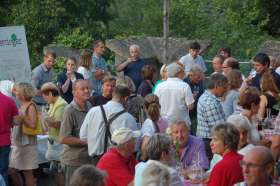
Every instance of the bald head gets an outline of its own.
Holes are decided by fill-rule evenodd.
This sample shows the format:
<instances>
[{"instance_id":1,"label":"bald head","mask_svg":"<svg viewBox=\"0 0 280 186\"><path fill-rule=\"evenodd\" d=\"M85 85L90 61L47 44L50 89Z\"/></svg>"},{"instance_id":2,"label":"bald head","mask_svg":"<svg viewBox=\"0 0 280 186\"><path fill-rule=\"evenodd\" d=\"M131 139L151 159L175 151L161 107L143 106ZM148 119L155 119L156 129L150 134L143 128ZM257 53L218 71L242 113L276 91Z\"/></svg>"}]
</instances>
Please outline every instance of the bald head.
<instances>
[{"instance_id":1,"label":"bald head","mask_svg":"<svg viewBox=\"0 0 280 186\"><path fill-rule=\"evenodd\" d=\"M259 158L259 162L261 162L265 164L270 163L272 163L274 161L273 158L271 151L267 147L261 146L257 146L255 147L249 151L249 153L245 155L257 158L258 160Z\"/></svg>"},{"instance_id":2,"label":"bald head","mask_svg":"<svg viewBox=\"0 0 280 186\"><path fill-rule=\"evenodd\" d=\"M244 180L248 186L258 186L269 185L270 179L273 169L274 162L272 154L269 149L263 146L257 146L253 148L243 157L243 159L241 163L244 179Z\"/></svg>"}]
</instances>

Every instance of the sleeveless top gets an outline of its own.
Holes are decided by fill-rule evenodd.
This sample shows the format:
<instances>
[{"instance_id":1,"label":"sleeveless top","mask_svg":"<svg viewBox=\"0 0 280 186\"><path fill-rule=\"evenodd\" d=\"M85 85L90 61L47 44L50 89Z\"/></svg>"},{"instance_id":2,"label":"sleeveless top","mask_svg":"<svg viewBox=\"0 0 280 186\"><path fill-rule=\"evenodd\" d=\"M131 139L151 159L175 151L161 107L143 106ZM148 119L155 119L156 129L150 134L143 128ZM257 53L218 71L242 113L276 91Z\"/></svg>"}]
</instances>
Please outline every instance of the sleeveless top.
<instances>
[{"instance_id":1,"label":"sleeveless top","mask_svg":"<svg viewBox=\"0 0 280 186\"><path fill-rule=\"evenodd\" d=\"M266 108L270 108L271 110L271 115L278 115L278 110L277 110L272 107L276 104L277 104L278 101L277 100L275 97L269 94L265 93L264 95L267 99L267 103L268 103ZM266 114L265 112L265 116L266 118Z\"/></svg>"}]
</instances>

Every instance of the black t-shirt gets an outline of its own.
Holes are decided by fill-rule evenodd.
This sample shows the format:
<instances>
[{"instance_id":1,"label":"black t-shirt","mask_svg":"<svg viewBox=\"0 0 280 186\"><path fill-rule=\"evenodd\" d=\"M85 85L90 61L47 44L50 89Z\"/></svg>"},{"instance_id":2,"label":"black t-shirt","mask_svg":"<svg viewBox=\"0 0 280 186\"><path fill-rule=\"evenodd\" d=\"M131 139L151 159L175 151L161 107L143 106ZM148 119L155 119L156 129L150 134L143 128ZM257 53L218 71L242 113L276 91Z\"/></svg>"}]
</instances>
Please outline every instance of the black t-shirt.
<instances>
[{"instance_id":1,"label":"black t-shirt","mask_svg":"<svg viewBox=\"0 0 280 186\"><path fill-rule=\"evenodd\" d=\"M94 96L90 97L89 101L92 105L93 106L97 106L106 104L107 102L111 100L111 98L107 98L102 95L97 95L99 96Z\"/></svg>"}]
</instances>

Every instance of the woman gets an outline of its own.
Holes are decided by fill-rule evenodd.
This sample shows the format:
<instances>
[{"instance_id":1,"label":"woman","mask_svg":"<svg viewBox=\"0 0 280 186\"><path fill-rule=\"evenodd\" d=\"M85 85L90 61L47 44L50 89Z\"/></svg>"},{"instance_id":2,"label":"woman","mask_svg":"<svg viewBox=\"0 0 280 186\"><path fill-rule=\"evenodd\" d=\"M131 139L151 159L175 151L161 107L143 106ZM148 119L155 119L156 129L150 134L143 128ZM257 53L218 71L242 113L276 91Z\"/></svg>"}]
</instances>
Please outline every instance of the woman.
<instances>
[{"instance_id":1,"label":"woman","mask_svg":"<svg viewBox=\"0 0 280 186\"><path fill-rule=\"evenodd\" d=\"M210 144L213 154L217 154L222 155L223 159L215 165L210 175L207 185L210 186L229 186L239 182L243 181L242 169L239 163L242 159L242 155L238 154L237 150L239 141L239 132L235 127L228 123L223 123L215 126L212 130L212 139Z\"/></svg>"},{"instance_id":2,"label":"woman","mask_svg":"<svg viewBox=\"0 0 280 186\"><path fill-rule=\"evenodd\" d=\"M71 57L66 60L66 70L60 74L58 76L58 85L61 92L61 95L63 99L64 99L69 103L73 100L72 87L72 83L76 81L78 79L84 79L82 74L75 72L76 68L76 59L73 57Z\"/></svg>"},{"instance_id":3,"label":"woman","mask_svg":"<svg viewBox=\"0 0 280 186\"><path fill-rule=\"evenodd\" d=\"M93 73L90 68L91 66L91 60L92 52L90 50L86 49L82 50L82 51L80 55L80 62L77 72L83 75L83 78L89 81L92 88L93 84Z\"/></svg>"},{"instance_id":4,"label":"woman","mask_svg":"<svg viewBox=\"0 0 280 186\"><path fill-rule=\"evenodd\" d=\"M260 103L260 107L258 113L259 118L264 119L262 118L268 117L266 111L269 110L272 112L268 114L274 115L278 115L278 110L274 109L273 106L279 102L277 101L280 101L279 91L270 72L268 71L263 74L260 81L260 85L262 93L261 97L260 95L261 100Z\"/></svg>"},{"instance_id":5,"label":"woman","mask_svg":"<svg viewBox=\"0 0 280 186\"><path fill-rule=\"evenodd\" d=\"M12 181L14 185L23 185L23 181L26 186L34 186L35 182L36 182L33 173L33 169L38 169L38 154L36 144L37 146L37 139L36 135L27 135L22 132L22 125L34 129L36 128L37 118L38 112L35 104L31 101L35 94L35 90L30 83L20 83L16 85L16 98L20 103L19 116L15 118L15 123L19 125L14 126L12 133L12 141L13 147L11 153L10 162L9 166L11 169ZM22 180L20 175L18 171L23 171L24 181Z\"/></svg>"},{"instance_id":6,"label":"woman","mask_svg":"<svg viewBox=\"0 0 280 186\"><path fill-rule=\"evenodd\" d=\"M230 57L226 59L225 60L223 64L223 73L226 77L227 76L229 72L233 69L235 69L239 70L240 68L239 69L239 64L238 60L232 57Z\"/></svg>"},{"instance_id":7,"label":"woman","mask_svg":"<svg viewBox=\"0 0 280 186\"><path fill-rule=\"evenodd\" d=\"M244 116L237 114L233 115L232 114L229 118L228 116L227 122L231 123L239 132L239 136L238 151L239 154L244 155L248 153L254 146L255 145L251 144L252 139L251 138L251 128L250 124L247 119ZM211 159L210 168L211 171L215 165L221 160L222 160L222 156L218 154L214 154L212 161Z\"/></svg>"},{"instance_id":8,"label":"woman","mask_svg":"<svg viewBox=\"0 0 280 186\"><path fill-rule=\"evenodd\" d=\"M170 163L171 159L171 155L170 151L171 143L169 137L163 134L154 134L148 141L146 147L147 156L149 160L146 162L141 162L136 165L135 170L135 176L134 180L135 186L142 186L144 181L142 180L145 179L142 175L146 170L147 167L152 163L162 163L166 165ZM170 185L175 186L183 185L181 179L175 169L169 167L169 172L171 176L170 179Z\"/></svg>"},{"instance_id":9,"label":"woman","mask_svg":"<svg viewBox=\"0 0 280 186\"><path fill-rule=\"evenodd\" d=\"M141 129L142 142L141 143L141 159L144 160L145 160L145 151L144 153L145 146L150 137L151 136L156 133L165 133L166 129L168 126L168 121L160 116L160 108L159 99L156 95L152 94L148 94L144 99L145 110L147 117L147 118L143 124L143 125Z\"/></svg>"},{"instance_id":10,"label":"woman","mask_svg":"<svg viewBox=\"0 0 280 186\"><path fill-rule=\"evenodd\" d=\"M153 79L153 78L155 71L154 67L150 65L145 65L142 69L141 71L143 80L138 88L137 93L138 94L142 96L143 97L144 97L149 94L152 93L152 90L154 86Z\"/></svg>"},{"instance_id":11,"label":"woman","mask_svg":"<svg viewBox=\"0 0 280 186\"><path fill-rule=\"evenodd\" d=\"M50 82L49 83L45 83L41 88L42 95L47 104L49 104L49 109L47 115L44 119L44 121L46 124L48 128L48 149L46 154L46 158L50 161L50 170L51 170L56 173L56 179L57 185L63 185L63 175L59 173L60 161L60 155L62 155L63 148L63 144L59 144L59 131L62 118L65 106L67 105L67 102L59 96L59 91L56 85Z\"/></svg>"},{"instance_id":12,"label":"woman","mask_svg":"<svg viewBox=\"0 0 280 186\"><path fill-rule=\"evenodd\" d=\"M236 107L239 93L239 88L241 87L242 81L242 74L240 70L232 70L227 74L226 78L227 77L229 84L229 89L227 93L221 103L222 103L222 105L226 118L231 115L234 111Z\"/></svg>"},{"instance_id":13,"label":"woman","mask_svg":"<svg viewBox=\"0 0 280 186\"><path fill-rule=\"evenodd\" d=\"M245 116L248 121L250 123L251 129L252 144L257 144L260 140L260 135L258 131L257 132L258 119L259 121L257 114L259 109L260 99L260 94L257 88L253 87L248 87L241 91L238 99L238 103L241 108L241 112L240 115Z\"/></svg>"}]
</instances>

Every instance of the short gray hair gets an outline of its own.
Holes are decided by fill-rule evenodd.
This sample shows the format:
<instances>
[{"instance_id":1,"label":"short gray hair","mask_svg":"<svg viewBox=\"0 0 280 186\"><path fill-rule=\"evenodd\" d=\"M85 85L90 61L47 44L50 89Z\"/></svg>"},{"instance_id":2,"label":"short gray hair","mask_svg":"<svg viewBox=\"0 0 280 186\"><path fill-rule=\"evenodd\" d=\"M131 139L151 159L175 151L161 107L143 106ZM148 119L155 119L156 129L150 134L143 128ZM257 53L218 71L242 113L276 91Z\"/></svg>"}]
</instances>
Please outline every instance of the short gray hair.
<instances>
[{"instance_id":1,"label":"short gray hair","mask_svg":"<svg viewBox=\"0 0 280 186\"><path fill-rule=\"evenodd\" d=\"M249 122L247 118L239 114L235 114L233 115L232 115L227 118L227 122L231 123L234 126L238 129L242 130L242 131L247 133L247 137L248 139L246 140L251 141L252 141L251 136L251 130L252 130Z\"/></svg>"},{"instance_id":2,"label":"short gray hair","mask_svg":"<svg viewBox=\"0 0 280 186\"><path fill-rule=\"evenodd\" d=\"M221 140L223 141L224 145L225 145L231 150L236 150L238 149L239 139L239 132L234 126L229 123L224 122L224 123L219 124L213 127L211 132L213 137L213 135L215 135Z\"/></svg>"},{"instance_id":3,"label":"short gray hair","mask_svg":"<svg viewBox=\"0 0 280 186\"><path fill-rule=\"evenodd\" d=\"M167 166L159 162L151 162L145 169L141 176L142 176L142 185L149 186L166 186L170 185L171 177Z\"/></svg>"},{"instance_id":4,"label":"short gray hair","mask_svg":"<svg viewBox=\"0 0 280 186\"><path fill-rule=\"evenodd\" d=\"M204 75L204 73L202 69L197 65L195 65L190 69L190 73L191 72L195 74L198 74L202 76Z\"/></svg>"},{"instance_id":5,"label":"short gray hair","mask_svg":"<svg viewBox=\"0 0 280 186\"><path fill-rule=\"evenodd\" d=\"M163 134L161 134L157 133L157 134L152 135L148 141L146 145L146 152L148 159L156 160L160 160L161 156L163 152L167 152L167 154L170 150L171 141L169 137L167 135Z\"/></svg>"},{"instance_id":6,"label":"short gray hair","mask_svg":"<svg viewBox=\"0 0 280 186\"><path fill-rule=\"evenodd\" d=\"M186 121L178 119L177 120L173 120L173 122L171 119L170 126L171 130L173 126L176 125L184 125L188 131L190 131L190 127L186 122Z\"/></svg>"},{"instance_id":7,"label":"short gray hair","mask_svg":"<svg viewBox=\"0 0 280 186\"><path fill-rule=\"evenodd\" d=\"M135 49L139 51L140 51L140 49L139 45L135 44L131 44L133 45L130 45L129 50L130 52L130 50Z\"/></svg>"}]
</instances>

